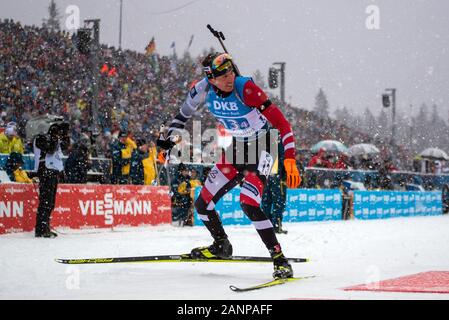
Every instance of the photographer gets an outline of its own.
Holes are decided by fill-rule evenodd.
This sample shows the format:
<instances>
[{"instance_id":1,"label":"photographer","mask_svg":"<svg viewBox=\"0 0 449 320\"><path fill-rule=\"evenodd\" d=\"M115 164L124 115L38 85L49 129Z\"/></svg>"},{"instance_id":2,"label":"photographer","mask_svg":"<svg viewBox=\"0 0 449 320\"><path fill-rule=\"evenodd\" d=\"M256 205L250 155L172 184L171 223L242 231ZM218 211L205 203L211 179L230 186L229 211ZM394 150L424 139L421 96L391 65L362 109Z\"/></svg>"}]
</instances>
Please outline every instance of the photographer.
<instances>
[{"instance_id":1,"label":"photographer","mask_svg":"<svg viewBox=\"0 0 449 320\"><path fill-rule=\"evenodd\" d=\"M69 129L69 125L65 122L51 124L47 134L40 134L35 137L34 142L35 167L39 181L39 204L37 214L35 232L35 237L53 238L58 235L50 230L50 215L54 208L58 181L60 176L64 169L62 158L63 154L62 151L67 151L70 144L70 139L68 135Z\"/></svg>"}]
</instances>

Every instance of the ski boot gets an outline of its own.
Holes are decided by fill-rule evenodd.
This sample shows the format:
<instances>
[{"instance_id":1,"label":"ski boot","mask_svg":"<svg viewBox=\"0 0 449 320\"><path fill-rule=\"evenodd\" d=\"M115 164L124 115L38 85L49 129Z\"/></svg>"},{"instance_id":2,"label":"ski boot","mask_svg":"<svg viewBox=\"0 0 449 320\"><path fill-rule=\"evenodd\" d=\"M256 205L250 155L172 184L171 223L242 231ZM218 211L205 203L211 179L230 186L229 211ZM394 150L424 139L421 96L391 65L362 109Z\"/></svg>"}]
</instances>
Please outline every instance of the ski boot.
<instances>
[{"instance_id":1,"label":"ski boot","mask_svg":"<svg viewBox=\"0 0 449 320\"><path fill-rule=\"evenodd\" d=\"M283 229L282 226L282 222L279 218L278 220L277 218L276 223L274 223L274 230L276 234L287 234L288 232L288 231Z\"/></svg>"},{"instance_id":2,"label":"ski boot","mask_svg":"<svg viewBox=\"0 0 449 320\"><path fill-rule=\"evenodd\" d=\"M57 236L58 235L54 232L49 230L42 232L35 232L35 237L40 238L38 237L49 238L56 238Z\"/></svg>"},{"instance_id":3,"label":"ski boot","mask_svg":"<svg viewBox=\"0 0 449 320\"><path fill-rule=\"evenodd\" d=\"M276 225L275 227L274 225L274 230L276 234L287 234L288 232L288 231L283 229L282 226L283 225Z\"/></svg>"},{"instance_id":4,"label":"ski boot","mask_svg":"<svg viewBox=\"0 0 449 320\"><path fill-rule=\"evenodd\" d=\"M224 239L219 239L214 241L212 245L208 246L195 248L191 250L191 254L192 258L197 259L204 259L223 258L227 258L232 257L233 249L231 244L227 238L222 238Z\"/></svg>"},{"instance_id":5,"label":"ski boot","mask_svg":"<svg viewBox=\"0 0 449 320\"><path fill-rule=\"evenodd\" d=\"M273 259L274 267L273 277L276 279L281 279L292 278L293 276L293 271L291 266L286 258L282 252L280 245L276 245L273 249L270 250L270 254Z\"/></svg>"}]
</instances>

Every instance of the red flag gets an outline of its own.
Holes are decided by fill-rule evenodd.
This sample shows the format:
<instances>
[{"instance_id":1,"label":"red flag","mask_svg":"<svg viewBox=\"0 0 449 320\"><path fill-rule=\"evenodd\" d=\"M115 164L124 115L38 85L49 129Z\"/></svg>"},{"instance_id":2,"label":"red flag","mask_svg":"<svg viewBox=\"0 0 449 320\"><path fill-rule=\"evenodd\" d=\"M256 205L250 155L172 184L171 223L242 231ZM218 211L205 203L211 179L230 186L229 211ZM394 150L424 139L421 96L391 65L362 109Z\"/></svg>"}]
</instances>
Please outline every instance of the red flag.
<instances>
[{"instance_id":1,"label":"red flag","mask_svg":"<svg viewBox=\"0 0 449 320\"><path fill-rule=\"evenodd\" d=\"M108 73L109 69L107 64L105 63L102 67L100 71L101 74Z\"/></svg>"}]
</instances>

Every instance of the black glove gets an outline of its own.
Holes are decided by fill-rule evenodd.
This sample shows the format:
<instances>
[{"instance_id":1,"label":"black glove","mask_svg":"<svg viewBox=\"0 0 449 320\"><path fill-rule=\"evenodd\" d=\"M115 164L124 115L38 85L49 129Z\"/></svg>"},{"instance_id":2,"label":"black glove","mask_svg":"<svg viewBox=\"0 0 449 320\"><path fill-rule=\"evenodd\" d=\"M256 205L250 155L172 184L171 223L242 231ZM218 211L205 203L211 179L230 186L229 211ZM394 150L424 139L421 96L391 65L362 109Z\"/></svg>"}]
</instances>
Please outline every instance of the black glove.
<instances>
[{"instance_id":1,"label":"black glove","mask_svg":"<svg viewBox=\"0 0 449 320\"><path fill-rule=\"evenodd\" d=\"M173 148L179 140L179 136L168 136L166 139L165 136L166 128L164 124L162 124L160 128L160 130L158 138L156 142L157 146L160 147L165 150L169 150Z\"/></svg>"},{"instance_id":2,"label":"black glove","mask_svg":"<svg viewBox=\"0 0 449 320\"><path fill-rule=\"evenodd\" d=\"M160 147L165 150L169 150L173 148L176 144L177 143L175 143L169 139L165 140L161 139L158 139L157 142L157 146Z\"/></svg>"},{"instance_id":3,"label":"black glove","mask_svg":"<svg viewBox=\"0 0 449 320\"><path fill-rule=\"evenodd\" d=\"M70 126L68 122L64 122L59 125L60 129L61 136L68 136L69 134L69 132Z\"/></svg>"},{"instance_id":4,"label":"black glove","mask_svg":"<svg viewBox=\"0 0 449 320\"><path fill-rule=\"evenodd\" d=\"M52 154L56 152L58 147L58 143L59 141L58 136L52 135L48 135L46 139L46 147L42 148L41 150L45 151L47 153Z\"/></svg>"}]
</instances>

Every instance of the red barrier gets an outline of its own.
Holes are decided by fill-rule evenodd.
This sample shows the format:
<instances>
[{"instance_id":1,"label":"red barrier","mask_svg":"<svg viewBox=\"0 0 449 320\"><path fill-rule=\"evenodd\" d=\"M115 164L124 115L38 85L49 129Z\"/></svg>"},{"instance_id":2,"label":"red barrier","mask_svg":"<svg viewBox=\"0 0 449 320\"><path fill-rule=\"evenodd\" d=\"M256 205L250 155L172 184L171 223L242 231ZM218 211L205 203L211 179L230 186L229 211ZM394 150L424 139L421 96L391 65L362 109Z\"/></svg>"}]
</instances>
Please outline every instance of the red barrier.
<instances>
[{"instance_id":1,"label":"red barrier","mask_svg":"<svg viewBox=\"0 0 449 320\"><path fill-rule=\"evenodd\" d=\"M62 184L58 186L55 209L52 214L51 227L69 227L75 229L86 227L93 227L102 228L123 225L133 226L144 225L156 225L164 223L171 223L172 219L171 212L171 203L168 187L121 185L72 185ZM0 234L34 230L38 200L37 186L30 184L0 184Z\"/></svg>"}]
</instances>

